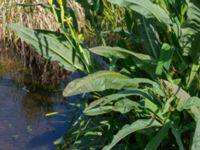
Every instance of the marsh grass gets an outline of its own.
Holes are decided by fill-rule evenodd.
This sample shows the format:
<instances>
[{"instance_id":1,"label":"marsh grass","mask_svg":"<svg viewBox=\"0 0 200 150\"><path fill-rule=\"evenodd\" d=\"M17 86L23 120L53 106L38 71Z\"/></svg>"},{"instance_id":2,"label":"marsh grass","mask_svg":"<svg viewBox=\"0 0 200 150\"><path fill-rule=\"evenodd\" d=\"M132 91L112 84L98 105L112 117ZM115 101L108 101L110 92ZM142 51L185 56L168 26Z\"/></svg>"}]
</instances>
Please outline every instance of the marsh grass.
<instances>
[{"instance_id":1,"label":"marsh grass","mask_svg":"<svg viewBox=\"0 0 200 150\"><path fill-rule=\"evenodd\" d=\"M1 12L2 12L0 17L1 19L0 23L2 27L2 35L1 37L5 40L9 41L13 41L17 42L18 38L15 37L14 34L7 29L7 25L12 22L18 23L30 28L36 28L45 29L54 30L54 31L58 29L58 25L54 22L53 18L49 11L43 9L39 7L34 8L28 7L25 8L18 5L16 4L25 3L33 3L33 4L37 3L46 2L45 0L8 0L10 1L5 0L1 0L0 2L0 6Z\"/></svg>"}]
</instances>

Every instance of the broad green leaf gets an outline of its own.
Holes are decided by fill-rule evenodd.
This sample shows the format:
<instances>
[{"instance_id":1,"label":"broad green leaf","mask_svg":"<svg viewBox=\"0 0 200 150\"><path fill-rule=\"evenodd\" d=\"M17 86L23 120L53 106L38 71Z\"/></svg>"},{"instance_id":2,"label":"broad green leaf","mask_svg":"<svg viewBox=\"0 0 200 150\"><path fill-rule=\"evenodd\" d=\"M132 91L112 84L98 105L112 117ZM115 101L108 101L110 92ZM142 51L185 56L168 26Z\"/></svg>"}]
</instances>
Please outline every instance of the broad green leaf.
<instances>
[{"instance_id":1,"label":"broad green leaf","mask_svg":"<svg viewBox=\"0 0 200 150\"><path fill-rule=\"evenodd\" d=\"M169 12L168 12L160 7L159 5L153 3L149 0L125 0L128 4L129 2L128 6L134 11L135 11L140 14L147 18L152 17L156 18L158 21L167 25L171 24L171 20L169 16Z\"/></svg>"},{"instance_id":2,"label":"broad green leaf","mask_svg":"<svg viewBox=\"0 0 200 150\"><path fill-rule=\"evenodd\" d=\"M156 115L160 117L158 118L163 118L163 116L158 104L159 104L158 101L156 105L155 103L157 102L154 102L148 99L144 99L143 102L144 100L144 108L149 110L149 111L154 113L152 114L156 114Z\"/></svg>"},{"instance_id":3,"label":"broad green leaf","mask_svg":"<svg viewBox=\"0 0 200 150\"><path fill-rule=\"evenodd\" d=\"M191 146L191 150L199 150L200 144L200 118L197 123L197 124L193 138L193 141Z\"/></svg>"},{"instance_id":4,"label":"broad green leaf","mask_svg":"<svg viewBox=\"0 0 200 150\"><path fill-rule=\"evenodd\" d=\"M155 64L155 60L154 60L148 55L143 54L141 53L137 53L124 49L123 49L119 47L114 47L102 46L98 46L100 47L95 47L90 49L90 51L101 56L103 56L109 58L114 57L118 58L125 59L129 57L135 57L132 59L136 58L135 59L146 62L152 63L154 62Z\"/></svg>"},{"instance_id":5,"label":"broad green leaf","mask_svg":"<svg viewBox=\"0 0 200 150\"><path fill-rule=\"evenodd\" d=\"M171 104L171 102L175 100L175 97L173 96L168 99L167 100L164 105L164 107L162 113L163 114L167 113L169 111Z\"/></svg>"},{"instance_id":6,"label":"broad green leaf","mask_svg":"<svg viewBox=\"0 0 200 150\"><path fill-rule=\"evenodd\" d=\"M112 111L114 111L114 107L112 106L103 106L101 107L100 105L100 107L88 110L86 110L85 109L84 114L90 116L95 116L104 114L109 113Z\"/></svg>"},{"instance_id":7,"label":"broad green leaf","mask_svg":"<svg viewBox=\"0 0 200 150\"><path fill-rule=\"evenodd\" d=\"M170 128L170 124L169 122L163 125L163 126L156 135L156 136L153 137L146 147L145 150L157 150L159 146L164 139L168 134L168 132Z\"/></svg>"},{"instance_id":8,"label":"broad green leaf","mask_svg":"<svg viewBox=\"0 0 200 150\"><path fill-rule=\"evenodd\" d=\"M196 63L200 63L200 50L199 52L200 46L200 42L199 44L200 36L200 19L199 21L200 13L200 8L193 2L195 1L190 1L188 5L187 17L181 31L182 33L181 40L180 38L180 43L184 51L183 55L188 56Z\"/></svg>"},{"instance_id":9,"label":"broad green leaf","mask_svg":"<svg viewBox=\"0 0 200 150\"><path fill-rule=\"evenodd\" d=\"M135 90L131 90L125 91L118 93L106 96L92 102L86 109L87 110L91 109L98 106L98 105L103 106L111 102L119 100L119 99L135 95L136 96L141 96L143 98L151 99L151 98L148 94L143 91L145 90L141 90L137 89Z\"/></svg>"},{"instance_id":10,"label":"broad green leaf","mask_svg":"<svg viewBox=\"0 0 200 150\"><path fill-rule=\"evenodd\" d=\"M73 80L75 81L70 82L64 90L63 93L64 96L71 96L83 93L85 93L97 91L103 91L109 89L114 89L118 90L123 89L135 89L138 87L148 87L154 92L159 95L164 96L164 94L159 85L155 82L148 79L140 78L136 78L132 79L128 77L118 73L111 71L100 71L95 73L94 73L87 76L81 79Z\"/></svg>"},{"instance_id":11,"label":"broad green leaf","mask_svg":"<svg viewBox=\"0 0 200 150\"><path fill-rule=\"evenodd\" d=\"M110 3L116 4L120 6L124 6L128 7L134 11L142 15L147 18L153 17L157 19L158 21L167 25L171 24L171 20L169 16L169 12L166 11L168 10L165 10L158 5L153 3L149 0L109 0Z\"/></svg>"},{"instance_id":12,"label":"broad green leaf","mask_svg":"<svg viewBox=\"0 0 200 150\"><path fill-rule=\"evenodd\" d=\"M165 42L162 46L160 53L159 59L158 62L156 69L156 73L157 75L161 75L163 71L163 69L166 69L168 72L171 63L174 51L172 47L171 49L171 46L166 43Z\"/></svg>"},{"instance_id":13,"label":"broad green leaf","mask_svg":"<svg viewBox=\"0 0 200 150\"><path fill-rule=\"evenodd\" d=\"M157 59L158 57L159 50L161 46L161 42L159 38L158 31L157 29L156 31L156 26L155 22L151 21L153 20L147 19L146 20L143 16L138 19L139 23L138 24L138 30L140 30L139 35L140 35L139 37L141 38L143 47L149 54L150 55Z\"/></svg>"},{"instance_id":14,"label":"broad green leaf","mask_svg":"<svg viewBox=\"0 0 200 150\"><path fill-rule=\"evenodd\" d=\"M188 100L184 101L180 101L180 102L177 107L178 110L181 111L185 109L190 109L194 107L194 106L199 107L200 107L200 98L196 97L190 97Z\"/></svg>"},{"instance_id":15,"label":"broad green leaf","mask_svg":"<svg viewBox=\"0 0 200 150\"><path fill-rule=\"evenodd\" d=\"M103 150L109 150L113 148L118 142L127 136L137 131L142 130L148 128L154 127L158 127L162 125L158 122L158 121L150 119L142 119L144 120L140 119L142 120L138 120L129 125L125 125L121 130L120 129L116 135L114 135L114 136L111 143L103 148Z\"/></svg>"},{"instance_id":16,"label":"broad green leaf","mask_svg":"<svg viewBox=\"0 0 200 150\"><path fill-rule=\"evenodd\" d=\"M118 101L112 106L111 105L109 106L99 106L99 107L88 110L85 110L84 113L89 116L93 116L100 115L111 112L112 111L119 112L123 114L127 113L134 109L138 109L139 105L138 103L133 101L126 98L125 98L123 99L122 99Z\"/></svg>"},{"instance_id":17,"label":"broad green leaf","mask_svg":"<svg viewBox=\"0 0 200 150\"><path fill-rule=\"evenodd\" d=\"M149 74L154 75L154 69L156 65L156 61L148 55L140 53L138 53L118 47L98 46L100 47L95 47L90 49L91 52L104 57L109 58L116 58L123 59L124 62L130 62L130 64L134 65L134 64L140 69L144 71ZM149 70L149 68L154 68L151 70ZM145 41L144 42L145 44Z\"/></svg>"},{"instance_id":18,"label":"broad green leaf","mask_svg":"<svg viewBox=\"0 0 200 150\"><path fill-rule=\"evenodd\" d=\"M27 43L32 45L39 54L45 58L52 61L57 61L61 65L67 70L72 71L74 71L78 69L80 70L84 70L84 67L79 58L78 54L75 52L74 51L71 46L67 41L65 43L61 41L60 41L59 37L56 38L57 33L49 32L49 34L48 35L48 31L36 30L29 29L20 25L14 24L10 24L9 27L12 30L23 40Z\"/></svg>"},{"instance_id":19,"label":"broad green leaf","mask_svg":"<svg viewBox=\"0 0 200 150\"><path fill-rule=\"evenodd\" d=\"M79 94L84 93L96 91L103 91L107 89L122 89L130 86L137 87L137 85L131 85L127 83L128 81L126 80L130 78L128 77L123 75L112 71L101 71L94 73L87 76L81 79L73 80L75 81L70 82L64 90L63 93L64 96L70 96Z\"/></svg>"}]
</instances>

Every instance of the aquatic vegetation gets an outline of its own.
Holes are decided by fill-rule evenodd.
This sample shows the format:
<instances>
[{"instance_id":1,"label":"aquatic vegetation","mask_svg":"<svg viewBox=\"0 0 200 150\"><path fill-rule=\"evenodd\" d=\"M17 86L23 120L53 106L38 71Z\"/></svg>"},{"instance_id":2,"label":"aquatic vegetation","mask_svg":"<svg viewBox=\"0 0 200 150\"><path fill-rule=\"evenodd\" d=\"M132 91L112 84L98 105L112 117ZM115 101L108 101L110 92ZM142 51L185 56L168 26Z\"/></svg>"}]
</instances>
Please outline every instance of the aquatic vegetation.
<instances>
[{"instance_id":1,"label":"aquatic vegetation","mask_svg":"<svg viewBox=\"0 0 200 150\"><path fill-rule=\"evenodd\" d=\"M200 2L193 0L164 1L144 0L92 0L78 1L85 10L85 18L97 37L100 41L98 47L86 47L84 34L77 25L77 18L74 11L66 6L64 1L60 0L51 2L42 6L49 9L53 14L55 19L60 25L60 32L56 32L43 30L34 30L15 24L10 24L9 28L15 32L19 37L29 44L31 44L40 55L49 60L56 61L66 69L72 72L79 71L83 72L85 76L70 82L63 91L63 96L68 97L80 94L82 95L81 105L78 105L78 110L67 130L63 140L57 141L58 149L101 149L108 150L113 148L120 149L163 149L177 147L182 150L191 148L193 150L197 149L200 142L198 134L199 130L199 122L200 91L199 84L200 74L199 70L200 66L200 46L198 42L200 39L199 30ZM111 44L110 40L103 37L115 34L115 42ZM114 16L107 16L104 14L117 14ZM121 23L117 22L119 18L123 19ZM124 12L126 17L121 16ZM107 28L106 24L112 27ZM101 62L98 57L102 58ZM78 112L82 110L81 114Z\"/></svg>"}]
</instances>

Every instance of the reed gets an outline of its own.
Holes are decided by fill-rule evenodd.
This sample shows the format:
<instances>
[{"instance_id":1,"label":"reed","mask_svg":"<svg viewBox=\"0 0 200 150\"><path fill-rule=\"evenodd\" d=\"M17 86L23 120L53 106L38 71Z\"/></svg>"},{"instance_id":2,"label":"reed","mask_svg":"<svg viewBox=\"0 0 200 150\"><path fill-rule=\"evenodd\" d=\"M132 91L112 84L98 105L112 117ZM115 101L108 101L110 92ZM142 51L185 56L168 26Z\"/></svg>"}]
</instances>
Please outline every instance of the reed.
<instances>
[{"instance_id":1,"label":"reed","mask_svg":"<svg viewBox=\"0 0 200 150\"><path fill-rule=\"evenodd\" d=\"M16 4L25 3L30 3L34 4L37 3L46 2L46 0L1 0L0 3L0 9L2 13L1 13L0 17L1 33L1 37L2 37L4 41L12 41L17 42L18 38L15 37L17 36L14 36L13 32L11 32L7 29L7 25L12 22L18 23L30 28L36 28L45 29L54 30L54 31L58 29L58 24L54 22L53 16L51 15L49 11L45 10L40 7L33 8L29 7L24 8Z\"/></svg>"}]
</instances>

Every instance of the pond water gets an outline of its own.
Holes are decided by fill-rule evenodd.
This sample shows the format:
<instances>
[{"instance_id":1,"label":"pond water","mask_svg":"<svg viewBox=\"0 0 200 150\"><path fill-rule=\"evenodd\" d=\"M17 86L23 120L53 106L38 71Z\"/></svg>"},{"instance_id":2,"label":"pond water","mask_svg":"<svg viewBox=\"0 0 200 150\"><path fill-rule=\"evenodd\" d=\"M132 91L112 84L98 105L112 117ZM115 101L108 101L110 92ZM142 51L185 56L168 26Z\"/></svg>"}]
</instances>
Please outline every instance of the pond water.
<instances>
[{"instance_id":1,"label":"pond water","mask_svg":"<svg viewBox=\"0 0 200 150\"><path fill-rule=\"evenodd\" d=\"M52 143L54 141L64 134L66 127L66 121L69 116L63 114L59 115L54 115L46 118L44 114L57 111L63 111L70 106L63 99L61 92L50 92L44 89L39 87L35 87L33 83L33 75L24 66L14 59L8 53L0 51L0 150L52 150L56 146Z\"/></svg>"}]
</instances>

